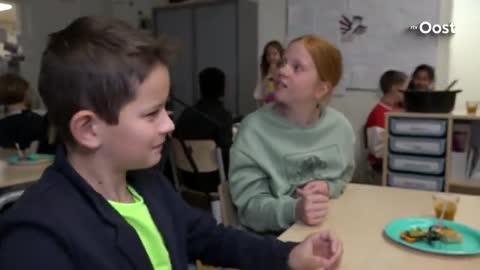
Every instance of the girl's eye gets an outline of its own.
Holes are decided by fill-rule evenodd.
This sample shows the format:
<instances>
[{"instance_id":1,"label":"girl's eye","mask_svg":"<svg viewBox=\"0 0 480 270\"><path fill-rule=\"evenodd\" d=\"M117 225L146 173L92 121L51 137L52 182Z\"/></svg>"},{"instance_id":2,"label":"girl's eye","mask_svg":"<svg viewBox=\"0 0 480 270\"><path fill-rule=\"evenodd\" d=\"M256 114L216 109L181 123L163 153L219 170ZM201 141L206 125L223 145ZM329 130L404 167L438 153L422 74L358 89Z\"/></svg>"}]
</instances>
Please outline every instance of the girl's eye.
<instances>
[{"instance_id":1,"label":"girl's eye","mask_svg":"<svg viewBox=\"0 0 480 270\"><path fill-rule=\"evenodd\" d=\"M294 71L300 71L301 70L301 66L299 64L295 64L292 66Z\"/></svg>"}]
</instances>

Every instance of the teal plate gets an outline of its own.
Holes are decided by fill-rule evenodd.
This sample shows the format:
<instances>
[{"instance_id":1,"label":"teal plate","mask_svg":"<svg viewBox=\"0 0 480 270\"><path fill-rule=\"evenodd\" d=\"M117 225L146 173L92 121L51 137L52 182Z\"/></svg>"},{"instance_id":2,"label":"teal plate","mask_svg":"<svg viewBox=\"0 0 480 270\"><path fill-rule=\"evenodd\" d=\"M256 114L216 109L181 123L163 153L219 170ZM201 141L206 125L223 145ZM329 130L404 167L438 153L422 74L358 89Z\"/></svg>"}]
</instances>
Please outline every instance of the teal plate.
<instances>
[{"instance_id":1,"label":"teal plate","mask_svg":"<svg viewBox=\"0 0 480 270\"><path fill-rule=\"evenodd\" d=\"M401 219L396 219L387 224L384 228L385 235L392 240L405 246L422 251L441 254L454 255L469 255L480 254L480 231L474 229L463 224L450 221L444 220L443 225L451 228L462 234L464 240L460 243L448 243L440 241L433 241L431 245L425 241L419 241L412 243L408 243L400 238L400 233L414 227L418 227L423 229L427 229L431 226L437 224L438 219L434 218L399 218Z\"/></svg>"},{"instance_id":2,"label":"teal plate","mask_svg":"<svg viewBox=\"0 0 480 270\"><path fill-rule=\"evenodd\" d=\"M30 154L32 155L28 155L26 159L22 160L18 155L13 156L7 159L7 162L12 165L30 165L42 163L49 162L53 161L54 157L53 155L45 154Z\"/></svg>"}]
</instances>

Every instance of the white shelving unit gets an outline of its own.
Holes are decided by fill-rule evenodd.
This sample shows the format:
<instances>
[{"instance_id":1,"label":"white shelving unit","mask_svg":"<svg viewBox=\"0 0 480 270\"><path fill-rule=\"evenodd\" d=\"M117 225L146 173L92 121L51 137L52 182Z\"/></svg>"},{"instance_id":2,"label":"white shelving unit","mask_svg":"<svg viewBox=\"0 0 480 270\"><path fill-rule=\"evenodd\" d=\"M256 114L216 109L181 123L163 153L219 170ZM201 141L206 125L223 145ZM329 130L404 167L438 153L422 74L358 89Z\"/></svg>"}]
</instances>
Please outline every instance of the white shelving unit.
<instances>
[{"instance_id":1,"label":"white shelving unit","mask_svg":"<svg viewBox=\"0 0 480 270\"><path fill-rule=\"evenodd\" d=\"M447 114L431 114L399 112L387 113L386 121L385 144L385 150L383 166L383 176L382 181L383 185L391 185L409 188L415 188L480 195L480 179L458 179L452 175L452 152L453 130L454 124L459 122L473 126L480 125L480 116L476 115L468 115L455 113ZM426 148L418 147L419 148L411 147L411 151L420 150L416 153L392 150L390 142L399 138L405 138L413 140L431 140L431 145L443 140L444 144L444 150L435 155L427 154ZM401 185L397 185L395 181L392 181L392 176L400 174L412 176L412 179L402 178L404 181ZM432 173L427 171L419 172L419 170L434 168L436 164L443 167L440 173L436 172ZM399 170L397 159L398 155L402 156L406 159L405 166ZM400 125L408 131L402 134L393 130ZM417 161L422 159L439 162L432 165L426 161L425 166L421 166L422 162ZM441 186L434 184L435 179L443 179ZM416 177L420 179L431 178L426 182L412 180ZM434 135L428 135L428 128L432 131ZM445 124L445 130L441 129L442 124ZM410 134L408 128L412 129ZM407 163L410 158L410 164Z\"/></svg>"}]
</instances>

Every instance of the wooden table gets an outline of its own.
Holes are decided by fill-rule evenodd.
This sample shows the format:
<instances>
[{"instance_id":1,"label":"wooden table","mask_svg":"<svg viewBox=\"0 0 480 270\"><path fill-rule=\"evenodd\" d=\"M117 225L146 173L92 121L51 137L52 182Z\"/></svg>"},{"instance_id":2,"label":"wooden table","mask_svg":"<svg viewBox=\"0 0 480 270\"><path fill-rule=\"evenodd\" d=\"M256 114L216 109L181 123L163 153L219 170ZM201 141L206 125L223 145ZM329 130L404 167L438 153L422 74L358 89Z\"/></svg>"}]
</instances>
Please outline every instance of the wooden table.
<instances>
[{"instance_id":1,"label":"wooden table","mask_svg":"<svg viewBox=\"0 0 480 270\"><path fill-rule=\"evenodd\" d=\"M5 169L5 174L0 176L0 189L6 188L14 186L28 183L36 181L40 178L43 172L52 162L45 162L40 164L30 165L23 165L25 166L17 165L7 165Z\"/></svg>"},{"instance_id":2,"label":"wooden table","mask_svg":"<svg viewBox=\"0 0 480 270\"><path fill-rule=\"evenodd\" d=\"M432 192L419 191L387 187L353 184L349 184L344 194L338 199L331 201L329 215L324 224L316 227L307 226L301 223L296 223L280 236L280 240L301 241L311 233L325 229L329 229L335 232L343 241L345 250L341 270L390 270L403 269L414 270L418 269L447 270L457 269L466 270L480 270L480 256L449 256L432 254L411 249L391 241L383 235L383 228L391 220L402 217L433 216ZM480 229L480 196L460 195L460 201L455 220L470 226L476 229Z\"/></svg>"}]
</instances>

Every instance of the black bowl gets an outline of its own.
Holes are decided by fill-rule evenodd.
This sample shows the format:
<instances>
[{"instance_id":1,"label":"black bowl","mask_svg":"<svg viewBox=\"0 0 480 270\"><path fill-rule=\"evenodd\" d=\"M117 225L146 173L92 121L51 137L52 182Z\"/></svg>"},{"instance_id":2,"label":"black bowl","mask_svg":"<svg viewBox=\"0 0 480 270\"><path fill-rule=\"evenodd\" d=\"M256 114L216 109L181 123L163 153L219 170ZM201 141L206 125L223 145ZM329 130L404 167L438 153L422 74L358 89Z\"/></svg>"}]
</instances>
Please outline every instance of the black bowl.
<instances>
[{"instance_id":1,"label":"black bowl","mask_svg":"<svg viewBox=\"0 0 480 270\"><path fill-rule=\"evenodd\" d=\"M454 90L450 91L409 91L405 92L405 108L407 112L434 113L449 113L453 110L455 103L456 94L462 91L460 90Z\"/></svg>"}]
</instances>

